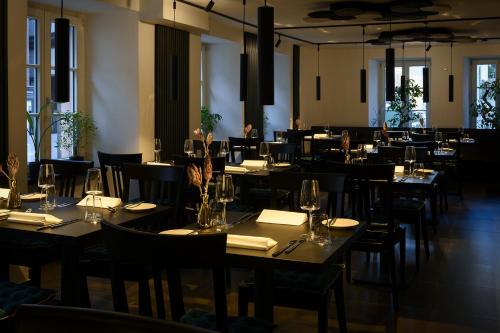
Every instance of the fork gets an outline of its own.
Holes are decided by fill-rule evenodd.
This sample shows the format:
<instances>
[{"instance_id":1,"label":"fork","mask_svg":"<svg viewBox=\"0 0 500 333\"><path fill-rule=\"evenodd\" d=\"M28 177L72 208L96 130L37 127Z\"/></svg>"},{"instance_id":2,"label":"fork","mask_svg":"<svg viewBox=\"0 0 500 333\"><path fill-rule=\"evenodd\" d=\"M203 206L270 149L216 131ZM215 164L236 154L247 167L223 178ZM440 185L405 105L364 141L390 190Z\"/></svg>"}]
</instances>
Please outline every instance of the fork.
<instances>
[{"instance_id":1,"label":"fork","mask_svg":"<svg viewBox=\"0 0 500 333\"><path fill-rule=\"evenodd\" d=\"M140 201L138 202L130 203L123 206L125 208L133 208L138 206L143 203L144 203L144 201Z\"/></svg>"}]
</instances>

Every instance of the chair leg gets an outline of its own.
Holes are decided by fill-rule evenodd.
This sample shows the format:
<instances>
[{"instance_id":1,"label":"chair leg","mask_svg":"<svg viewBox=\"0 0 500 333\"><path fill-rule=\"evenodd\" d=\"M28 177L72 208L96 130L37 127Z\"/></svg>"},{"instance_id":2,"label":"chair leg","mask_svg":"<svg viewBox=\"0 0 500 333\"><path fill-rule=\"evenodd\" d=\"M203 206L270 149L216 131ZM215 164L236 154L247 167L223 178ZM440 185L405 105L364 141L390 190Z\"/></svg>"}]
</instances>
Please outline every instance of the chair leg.
<instances>
[{"instance_id":1,"label":"chair leg","mask_svg":"<svg viewBox=\"0 0 500 333\"><path fill-rule=\"evenodd\" d=\"M347 283L351 283L351 262L351 251L347 250L345 255L346 269L346 279Z\"/></svg>"},{"instance_id":2,"label":"chair leg","mask_svg":"<svg viewBox=\"0 0 500 333\"><path fill-rule=\"evenodd\" d=\"M387 248L388 261L387 259L388 264L388 268L390 273L392 289L392 295L393 307L395 311L397 311L399 307L398 294L398 289L396 272L395 257L395 251L393 243L388 250Z\"/></svg>"},{"instance_id":3,"label":"chair leg","mask_svg":"<svg viewBox=\"0 0 500 333\"><path fill-rule=\"evenodd\" d=\"M427 224L425 216L425 209L421 212L420 216L421 222L422 234L424 242L424 245L426 257L427 261L430 257L429 241L428 236Z\"/></svg>"},{"instance_id":4,"label":"chair leg","mask_svg":"<svg viewBox=\"0 0 500 333\"><path fill-rule=\"evenodd\" d=\"M154 275L154 281L155 295L157 310L157 314L158 318L162 319L166 319L165 302L164 304L163 289L161 271L157 270L155 270Z\"/></svg>"},{"instance_id":5,"label":"chair leg","mask_svg":"<svg viewBox=\"0 0 500 333\"><path fill-rule=\"evenodd\" d=\"M40 265L36 265L29 268L29 272L30 284L34 286L40 287L41 285L41 267Z\"/></svg>"},{"instance_id":6,"label":"chair leg","mask_svg":"<svg viewBox=\"0 0 500 333\"><path fill-rule=\"evenodd\" d=\"M318 333L327 333L328 331L328 316L329 298L327 295L322 301L319 307L318 312ZM341 279L341 277L338 278Z\"/></svg>"},{"instance_id":7,"label":"chair leg","mask_svg":"<svg viewBox=\"0 0 500 333\"><path fill-rule=\"evenodd\" d=\"M146 277L139 279L139 314L141 315L148 316L152 317L152 311L151 298L149 284L149 279Z\"/></svg>"},{"instance_id":8,"label":"chair leg","mask_svg":"<svg viewBox=\"0 0 500 333\"><path fill-rule=\"evenodd\" d=\"M343 287L343 276L339 276L334 283L333 288L337 311L337 315L339 327L339 331L342 333L347 333L347 324L345 310L344 296Z\"/></svg>"},{"instance_id":9,"label":"chair leg","mask_svg":"<svg viewBox=\"0 0 500 333\"><path fill-rule=\"evenodd\" d=\"M370 263L371 259L371 253L367 251L365 254L366 258L366 262L367 264Z\"/></svg>"},{"instance_id":10,"label":"chair leg","mask_svg":"<svg viewBox=\"0 0 500 333\"><path fill-rule=\"evenodd\" d=\"M400 242L400 267L401 285L405 287L405 279L406 273L405 275L406 269L406 246L405 229L401 232L403 233L402 238Z\"/></svg>"},{"instance_id":11,"label":"chair leg","mask_svg":"<svg viewBox=\"0 0 500 333\"><path fill-rule=\"evenodd\" d=\"M113 300L114 310L118 312L122 312L127 313L129 312L127 299L125 287L124 282L118 275L114 273L112 268L111 279L112 294Z\"/></svg>"},{"instance_id":12,"label":"chair leg","mask_svg":"<svg viewBox=\"0 0 500 333\"><path fill-rule=\"evenodd\" d=\"M421 221L420 216L417 220L417 222L414 229L415 231L415 251L416 265L416 269L418 272L420 265L420 235L421 225Z\"/></svg>"},{"instance_id":13,"label":"chair leg","mask_svg":"<svg viewBox=\"0 0 500 333\"><path fill-rule=\"evenodd\" d=\"M238 316L248 316L248 304L250 300L249 299L249 292L248 287L239 287L238 292Z\"/></svg>"}]
</instances>

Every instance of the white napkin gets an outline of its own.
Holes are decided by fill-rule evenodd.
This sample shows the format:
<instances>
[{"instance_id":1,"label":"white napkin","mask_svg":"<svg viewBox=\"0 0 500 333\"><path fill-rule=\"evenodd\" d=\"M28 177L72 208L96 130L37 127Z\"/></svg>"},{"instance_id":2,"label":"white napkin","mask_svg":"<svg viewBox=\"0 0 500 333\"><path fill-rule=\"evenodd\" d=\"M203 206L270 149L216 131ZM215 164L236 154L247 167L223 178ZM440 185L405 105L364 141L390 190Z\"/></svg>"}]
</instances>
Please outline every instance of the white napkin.
<instances>
[{"instance_id":1,"label":"white napkin","mask_svg":"<svg viewBox=\"0 0 500 333\"><path fill-rule=\"evenodd\" d=\"M96 198L100 198L101 199L102 207L110 207L115 208L120 206L122 202L120 198L108 197L100 196L96 196ZM92 195L88 195L80 201L77 205L77 206L81 206L85 207L86 206L87 198L92 198ZM89 200L90 203L92 203L92 200Z\"/></svg>"},{"instance_id":2,"label":"white napkin","mask_svg":"<svg viewBox=\"0 0 500 333\"><path fill-rule=\"evenodd\" d=\"M169 230L162 231L158 234L173 235L187 235L192 233L195 231L188 229L173 229Z\"/></svg>"},{"instance_id":3,"label":"white napkin","mask_svg":"<svg viewBox=\"0 0 500 333\"><path fill-rule=\"evenodd\" d=\"M248 171L245 167L233 166L226 165L225 168L225 172L228 173L246 173Z\"/></svg>"},{"instance_id":4,"label":"white napkin","mask_svg":"<svg viewBox=\"0 0 500 333\"><path fill-rule=\"evenodd\" d=\"M249 249L266 251L275 246L277 243L274 239L266 237L247 236L239 235L227 234L227 247Z\"/></svg>"},{"instance_id":5,"label":"white napkin","mask_svg":"<svg viewBox=\"0 0 500 333\"><path fill-rule=\"evenodd\" d=\"M396 165L395 167L395 171L393 171L397 174L403 174L404 172L404 166L402 166Z\"/></svg>"},{"instance_id":6,"label":"white napkin","mask_svg":"<svg viewBox=\"0 0 500 333\"><path fill-rule=\"evenodd\" d=\"M42 225L40 226L51 224L62 222L63 220L49 214L28 213L22 212L11 212L9 215L8 221L11 222L36 225Z\"/></svg>"},{"instance_id":7,"label":"white napkin","mask_svg":"<svg viewBox=\"0 0 500 333\"><path fill-rule=\"evenodd\" d=\"M316 133L318 134L314 134L314 138L317 139L325 139L329 137L328 134L324 133Z\"/></svg>"},{"instance_id":8,"label":"white napkin","mask_svg":"<svg viewBox=\"0 0 500 333\"><path fill-rule=\"evenodd\" d=\"M6 188L0 188L0 198L6 198L7 200L10 190L11 189Z\"/></svg>"},{"instance_id":9,"label":"white napkin","mask_svg":"<svg viewBox=\"0 0 500 333\"><path fill-rule=\"evenodd\" d=\"M297 226L303 224L307 219L307 214L303 213L276 210L264 209L259 216L256 222L265 223L279 224Z\"/></svg>"},{"instance_id":10,"label":"white napkin","mask_svg":"<svg viewBox=\"0 0 500 333\"><path fill-rule=\"evenodd\" d=\"M264 160L245 160L241 163L241 167L245 167L246 169L255 171L264 169L266 165L266 161Z\"/></svg>"},{"instance_id":11,"label":"white napkin","mask_svg":"<svg viewBox=\"0 0 500 333\"><path fill-rule=\"evenodd\" d=\"M167 163L157 162L150 161L145 164L149 165L153 165L168 166L173 166L169 163Z\"/></svg>"}]
</instances>

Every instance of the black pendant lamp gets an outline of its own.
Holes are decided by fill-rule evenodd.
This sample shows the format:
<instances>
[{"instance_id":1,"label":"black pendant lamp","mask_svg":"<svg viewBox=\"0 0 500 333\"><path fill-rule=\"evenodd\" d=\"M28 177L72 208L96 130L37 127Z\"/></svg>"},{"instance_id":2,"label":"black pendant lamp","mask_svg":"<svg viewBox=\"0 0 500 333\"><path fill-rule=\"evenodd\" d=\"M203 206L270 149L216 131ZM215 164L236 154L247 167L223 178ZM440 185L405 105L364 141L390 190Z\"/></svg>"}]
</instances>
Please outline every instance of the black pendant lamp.
<instances>
[{"instance_id":1,"label":"black pendant lamp","mask_svg":"<svg viewBox=\"0 0 500 333\"><path fill-rule=\"evenodd\" d=\"M428 103L429 101L429 69L427 66L427 53L430 48L431 47L427 47L427 42L425 42L424 45L425 48L424 59L423 78L423 102Z\"/></svg>"},{"instance_id":2,"label":"black pendant lamp","mask_svg":"<svg viewBox=\"0 0 500 333\"><path fill-rule=\"evenodd\" d=\"M391 37L389 48L387 48L385 53L386 71L386 101L395 101L395 80L394 76L395 70L395 51L392 47L392 39ZM391 17L389 20L390 33L392 33Z\"/></svg>"},{"instance_id":3,"label":"black pendant lamp","mask_svg":"<svg viewBox=\"0 0 500 333\"><path fill-rule=\"evenodd\" d=\"M366 79L365 58L365 26L363 26L363 30L362 35L363 35L362 48L362 68L360 71L360 102L362 103L366 103Z\"/></svg>"},{"instance_id":4,"label":"black pendant lamp","mask_svg":"<svg viewBox=\"0 0 500 333\"><path fill-rule=\"evenodd\" d=\"M317 44L317 67L316 86L316 100L321 100L321 86L320 67L320 53L319 55L320 50L320 46L321 45Z\"/></svg>"},{"instance_id":5,"label":"black pendant lamp","mask_svg":"<svg viewBox=\"0 0 500 333\"><path fill-rule=\"evenodd\" d=\"M453 102L454 100L454 84L453 65L453 43L451 43L450 46L450 66L449 85L449 102Z\"/></svg>"},{"instance_id":6,"label":"black pendant lamp","mask_svg":"<svg viewBox=\"0 0 500 333\"><path fill-rule=\"evenodd\" d=\"M175 101L177 100L178 96L179 75L178 70L178 57L176 53L177 46L176 44L177 40L176 35L177 35L176 24L176 1L174 0L173 3L173 36L174 34L173 43L172 54L169 59L170 79L170 85L169 94L170 100Z\"/></svg>"},{"instance_id":7,"label":"black pendant lamp","mask_svg":"<svg viewBox=\"0 0 500 333\"><path fill-rule=\"evenodd\" d=\"M245 24L246 14L246 0L243 0L243 28L242 26L243 34L243 52L240 56L240 101L247 101L247 89L248 67L248 56L246 48Z\"/></svg>"},{"instance_id":8,"label":"black pendant lamp","mask_svg":"<svg viewBox=\"0 0 500 333\"><path fill-rule=\"evenodd\" d=\"M55 19L55 84L54 88L53 99L55 102L62 103L69 102L70 98L69 89L69 62L70 58L69 49L69 30L70 32L69 20L63 17L63 0L61 0L61 17Z\"/></svg>"},{"instance_id":9,"label":"black pendant lamp","mask_svg":"<svg viewBox=\"0 0 500 333\"><path fill-rule=\"evenodd\" d=\"M274 105L274 7L267 7L267 0L264 7L258 7L258 34L257 38L258 48L258 76L259 98L259 105Z\"/></svg>"},{"instance_id":10,"label":"black pendant lamp","mask_svg":"<svg viewBox=\"0 0 500 333\"><path fill-rule=\"evenodd\" d=\"M406 99L406 85L405 66L405 46L403 42L402 47L402 72L400 86L400 95L401 101L405 101Z\"/></svg>"}]
</instances>

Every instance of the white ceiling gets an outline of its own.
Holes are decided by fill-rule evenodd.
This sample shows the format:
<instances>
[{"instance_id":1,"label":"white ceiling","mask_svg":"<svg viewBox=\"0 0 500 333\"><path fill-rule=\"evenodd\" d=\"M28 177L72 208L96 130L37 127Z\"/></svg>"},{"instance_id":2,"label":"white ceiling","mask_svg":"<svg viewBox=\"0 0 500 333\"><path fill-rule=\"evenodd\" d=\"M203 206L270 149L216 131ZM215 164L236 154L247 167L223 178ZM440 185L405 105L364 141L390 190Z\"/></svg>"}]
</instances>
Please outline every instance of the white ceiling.
<instances>
[{"instance_id":1,"label":"white ceiling","mask_svg":"<svg viewBox=\"0 0 500 333\"><path fill-rule=\"evenodd\" d=\"M275 28L310 25L346 24L371 22L366 20L337 21L329 20L305 20L308 12L319 10L327 10L330 3L340 1L289 0L270 0L266 3L275 7ZM451 11L429 17L429 19L465 18L474 17L500 16L500 0L436 0L435 3L447 4L451 6ZM311 41L315 43L357 41L361 41L361 27L351 27L349 28L322 28L302 30L284 30L283 33ZM429 27L444 27L452 29L456 34L479 38L500 37L500 20L493 21L473 21L438 23L429 25ZM214 0L215 4L212 10L242 19L242 0ZM264 4L264 0L247 0L247 21L256 24L257 8ZM367 26L366 31L366 39L376 38L380 32L389 30L389 26ZM417 27L424 27L423 24L392 25L393 30L405 29ZM204 6L210 1L206 0L188 0L198 5ZM379 3L387 2L387 0L366 0L366 2ZM215 19L226 20L211 13Z\"/></svg>"}]
</instances>

